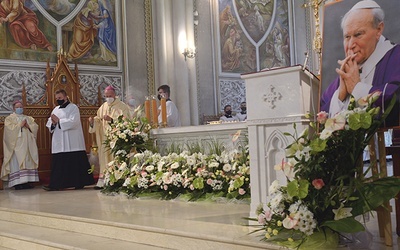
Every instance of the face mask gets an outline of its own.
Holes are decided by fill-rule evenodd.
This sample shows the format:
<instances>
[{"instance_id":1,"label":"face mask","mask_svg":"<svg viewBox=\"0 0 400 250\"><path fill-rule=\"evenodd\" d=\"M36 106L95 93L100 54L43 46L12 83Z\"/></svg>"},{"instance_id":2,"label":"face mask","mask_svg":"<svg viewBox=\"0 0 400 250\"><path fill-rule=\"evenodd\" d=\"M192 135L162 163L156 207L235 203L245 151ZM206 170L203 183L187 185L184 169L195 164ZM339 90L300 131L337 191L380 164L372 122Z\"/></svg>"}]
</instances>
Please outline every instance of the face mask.
<instances>
[{"instance_id":1,"label":"face mask","mask_svg":"<svg viewBox=\"0 0 400 250\"><path fill-rule=\"evenodd\" d=\"M128 101L128 105L132 107L134 107L136 103L135 104L135 99L129 99Z\"/></svg>"},{"instance_id":2,"label":"face mask","mask_svg":"<svg viewBox=\"0 0 400 250\"><path fill-rule=\"evenodd\" d=\"M64 102L64 100L57 100L57 104L60 105L62 105Z\"/></svg>"},{"instance_id":3,"label":"face mask","mask_svg":"<svg viewBox=\"0 0 400 250\"><path fill-rule=\"evenodd\" d=\"M246 111L247 108L245 107L241 107L242 112L243 111Z\"/></svg>"},{"instance_id":4,"label":"face mask","mask_svg":"<svg viewBox=\"0 0 400 250\"><path fill-rule=\"evenodd\" d=\"M18 114L23 114L23 108L16 108L15 113Z\"/></svg>"},{"instance_id":5,"label":"face mask","mask_svg":"<svg viewBox=\"0 0 400 250\"><path fill-rule=\"evenodd\" d=\"M106 101L109 105L114 102L114 98L110 97L109 97L105 99L107 100Z\"/></svg>"},{"instance_id":6,"label":"face mask","mask_svg":"<svg viewBox=\"0 0 400 250\"><path fill-rule=\"evenodd\" d=\"M233 111L229 110L225 112L227 115L231 115L232 112Z\"/></svg>"}]
</instances>

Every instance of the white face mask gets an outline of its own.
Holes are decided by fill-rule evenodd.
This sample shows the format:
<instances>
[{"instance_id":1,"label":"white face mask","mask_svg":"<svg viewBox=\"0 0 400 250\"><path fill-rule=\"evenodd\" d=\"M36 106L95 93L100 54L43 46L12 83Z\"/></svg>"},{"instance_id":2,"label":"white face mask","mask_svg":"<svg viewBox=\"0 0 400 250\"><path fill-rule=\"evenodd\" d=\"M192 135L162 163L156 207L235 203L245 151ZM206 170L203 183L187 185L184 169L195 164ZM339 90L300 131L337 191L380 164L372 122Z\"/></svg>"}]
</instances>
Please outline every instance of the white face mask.
<instances>
[{"instance_id":1,"label":"white face mask","mask_svg":"<svg viewBox=\"0 0 400 250\"><path fill-rule=\"evenodd\" d=\"M15 113L18 114L23 114L23 108L16 108Z\"/></svg>"},{"instance_id":2,"label":"white face mask","mask_svg":"<svg viewBox=\"0 0 400 250\"><path fill-rule=\"evenodd\" d=\"M106 101L109 105L114 102L114 98L110 97L105 99L107 100Z\"/></svg>"},{"instance_id":3,"label":"white face mask","mask_svg":"<svg viewBox=\"0 0 400 250\"><path fill-rule=\"evenodd\" d=\"M135 100L136 99L129 99L128 101L128 105L132 107L134 107L136 103Z\"/></svg>"}]
</instances>

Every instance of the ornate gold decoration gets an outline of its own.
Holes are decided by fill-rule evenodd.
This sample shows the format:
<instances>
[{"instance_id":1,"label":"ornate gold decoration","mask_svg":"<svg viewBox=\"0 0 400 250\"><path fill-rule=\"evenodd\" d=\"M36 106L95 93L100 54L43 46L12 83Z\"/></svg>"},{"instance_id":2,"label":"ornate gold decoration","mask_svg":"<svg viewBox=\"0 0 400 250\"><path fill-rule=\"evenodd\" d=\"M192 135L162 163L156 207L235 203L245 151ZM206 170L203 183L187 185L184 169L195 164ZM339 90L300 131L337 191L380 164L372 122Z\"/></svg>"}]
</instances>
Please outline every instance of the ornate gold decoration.
<instances>
[{"instance_id":1,"label":"ornate gold decoration","mask_svg":"<svg viewBox=\"0 0 400 250\"><path fill-rule=\"evenodd\" d=\"M318 54L319 59L321 58L322 48L322 37L320 29L320 19L319 10L322 5L327 1L325 0L310 0L302 6L305 8L307 7L312 8L313 14L314 16L315 32L313 43L313 47L314 51Z\"/></svg>"},{"instance_id":2,"label":"ornate gold decoration","mask_svg":"<svg viewBox=\"0 0 400 250\"><path fill-rule=\"evenodd\" d=\"M146 0L144 1L145 13L145 36L146 40L145 44L146 48L147 73L148 90L148 94L155 94L156 89L155 91L154 69L154 53L153 40L152 19L152 7L151 0Z\"/></svg>"}]
</instances>

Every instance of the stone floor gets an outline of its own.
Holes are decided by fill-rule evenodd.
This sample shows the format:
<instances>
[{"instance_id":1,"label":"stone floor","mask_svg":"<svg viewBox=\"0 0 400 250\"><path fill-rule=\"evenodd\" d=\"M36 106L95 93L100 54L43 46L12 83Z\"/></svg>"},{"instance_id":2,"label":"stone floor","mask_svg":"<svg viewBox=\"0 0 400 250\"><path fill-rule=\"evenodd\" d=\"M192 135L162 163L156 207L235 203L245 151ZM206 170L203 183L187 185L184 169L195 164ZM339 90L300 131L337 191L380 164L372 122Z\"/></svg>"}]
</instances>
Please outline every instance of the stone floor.
<instances>
[{"instance_id":1,"label":"stone floor","mask_svg":"<svg viewBox=\"0 0 400 250\"><path fill-rule=\"evenodd\" d=\"M0 191L0 209L4 209L3 212L11 209L26 210L42 213L83 218L93 221L105 221L117 223L130 224L144 227L157 228L168 233L177 232L199 236L217 241L221 239L235 241L241 244L259 247L265 244L265 249L272 249L276 248L260 241L256 235L248 235L250 228L244 225L248 222L242 218L249 215L249 205L237 203L194 202L172 201L164 201L148 199L129 199L124 196L107 196L89 187L82 190L75 190L52 192L46 192L39 187L29 190L12 190L8 189ZM399 240L394 233L394 247L385 247L378 235L376 218L371 218L367 226L373 237L373 243L369 249L399 249ZM82 240L76 247L83 249L102 249L97 247L93 243ZM19 234L18 229L0 223L1 230L3 232ZM139 249L161 249L159 248L146 248L142 245ZM42 229L34 228L35 234ZM125 249L121 246L115 249ZM346 246L341 249L350 249ZM352 249L363 249L357 247ZM114 242L111 244L119 244Z\"/></svg>"}]
</instances>

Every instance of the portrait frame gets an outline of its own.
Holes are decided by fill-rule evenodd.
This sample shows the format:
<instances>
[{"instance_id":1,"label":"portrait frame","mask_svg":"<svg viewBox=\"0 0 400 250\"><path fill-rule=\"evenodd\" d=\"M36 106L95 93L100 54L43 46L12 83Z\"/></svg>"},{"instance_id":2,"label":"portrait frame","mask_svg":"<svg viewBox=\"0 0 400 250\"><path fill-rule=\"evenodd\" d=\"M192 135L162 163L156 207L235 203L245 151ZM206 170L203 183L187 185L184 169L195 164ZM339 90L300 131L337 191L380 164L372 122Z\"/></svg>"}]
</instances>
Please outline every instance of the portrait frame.
<instances>
[{"instance_id":1,"label":"portrait frame","mask_svg":"<svg viewBox=\"0 0 400 250\"><path fill-rule=\"evenodd\" d=\"M343 34L340 26L341 20L345 13L360 0L347 0L343 1L338 1L326 4L324 7L323 20L323 35L321 69L321 93L323 93L332 81L336 78L337 74L335 70L338 66L337 61L344 58L343 39ZM397 27L400 27L400 19L397 18L400 7L400 1L396 0L387 0L383 1L377 1L385 13L385 26L383 35L391 41L398 44L400 43L400 34ZM335 54L331 52L335 50Z\"/></svg>"}]
</instances>

